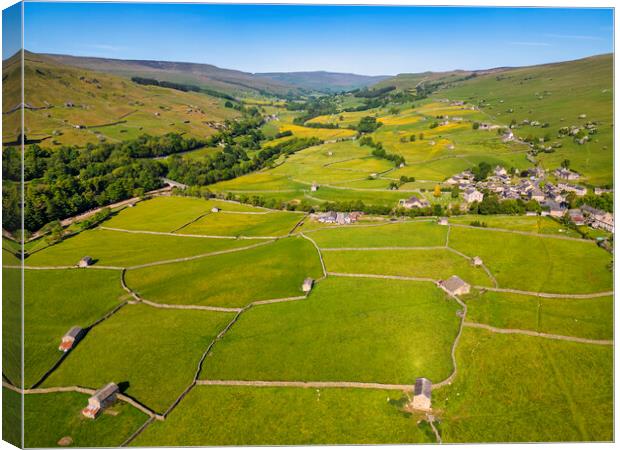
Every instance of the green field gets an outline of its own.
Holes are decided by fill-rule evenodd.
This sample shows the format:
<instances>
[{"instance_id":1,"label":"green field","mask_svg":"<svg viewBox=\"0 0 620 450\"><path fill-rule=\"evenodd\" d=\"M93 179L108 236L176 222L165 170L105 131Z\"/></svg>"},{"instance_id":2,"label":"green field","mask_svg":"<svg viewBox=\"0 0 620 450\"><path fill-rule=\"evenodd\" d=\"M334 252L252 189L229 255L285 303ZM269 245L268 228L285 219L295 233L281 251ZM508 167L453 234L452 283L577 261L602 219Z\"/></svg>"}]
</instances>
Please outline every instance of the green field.
<instances>
[{"instance_id":1,"label":"green field","mask_svg":"<svg viewBox=\"0 0 620 450\"><path fill-rule=\"evenodd\" d=\"M510 328L595 339L613 339L613 300L612 296L587 299L576 299L546 298L488 291L482 294L473 294L465 299L468 305L468 320L475 322L484 323L499 328Z\"/></svg>"},{"instance_id":2,"label":"green field","mask_svg":"<svg viewBox=\"0 0 620 450\"><path fill-rule=\"evenodd\" d=\"M232 213L213 213L205 216L188 226L178 232L185 234L225 236L283 236L289 234L303 218L303 214L288 212L274 212L276 211L257 214Z\"/></svg>"},{"instance_id":3,"label":"green field","mask_svg":"<svg viewBox=\"0 0 620 450\"><path fill-rule=\"evenodd\" d=\"M126 387L125 392L147 406L160 413L167 409L191 382L202 354L216 335L234 316L229 313L189 310L166 310L143 305L128 305L113 316L93 329L64 362L44 383L43 387L77 385L98 388L112 381Z\"/></svg>"},{"instance_id":4,"label":"green field","mask_svg":"<svg viewBox=\"0 0 620 450\"><path fill-rule=\"evenodd\" d=\"M483 269L474 267L469 260L446 249L416 250L343 251L330 251L323 254L326 267L329 272L401 276L424 278L430 278L435 280L446 279L453 275L458 275L464 280L474 285L492 286L491 280Z\"/></svg>"},{"instance_id":5,"label":"green field","mask_svg":"<svg viewBox=\"0 0 620 450\"><path fill-rule=\"evenodd\" d=\"M2 337L3 341L2 350L2 365L3 375L16 385L21 387L22 381L22 359L21 359L23 347L21 336L22 336L22 328L21 326L23 318L21 304L21 271L17 269L2 268Z\"/></svg>"},{"instance_id":6,"label":"green field","mask_svg":"<svg viewBox=\"0 0 620 450\"><path fill-rule=\"evenodd\" d=\"M169 264L128 271L126 275L127 284L145 298L155 302L178 304L190 304L235 307L242 307L253 301L302 295L301 286L305 277L320 278L321 268L316 248L308 241L300 237L293 237L280 240L255 248L233 253L208 257L186 262Z\"/></svg>"},{"instance_id":7,"label":"green field","mask_svg":"<svg viewBox=\"0 0 620 450\"><path fill-rule=\"evenodd\" d=\"M38 381L56 362L62 354L58 349L62 336L74 325L86 328L120 304L126 294L120 284L120 271L70 269L72 270L25 270L25 301L24 308L25 330L24 350L25 366L25 385L29 386Z\"/></svg>"},{"instance_id":8,"label":"green field","mask_svg":"<svg viewBox=\"0 0 620 450\"><path fill-rule=\"evenodd\" d=\"M178 408L163 422L154 423L131 444L138 446L268 445L361 444L418 443L435 442L435 437L426 423L416 424L416 417L402 411L405 398L402 392L389 391L332 389L268 388L241 388L200 386L192 391Z\"/></svg>"},{"instance_id":9,"label":"green field","mask_svg":"<svg viewBox=\"0 0 620 450\"><path fill-rule=\"evenodd\" d=\"M440 418L443 441L467 443L486 442L503 442L612 441L613 434L613 347L556 341L526 336L502 335L466 328L457 349L458 376L452 385L433 392L433 406Z\"/></svg>"},{"instance_id":10,"label":"green field","mask_svg":"<svg viewBox=\"0 0 620 450\"><path fill-rule=\"evenodd\" d=\"M496 216L488 215L484 216L478 215L465 215L461 216L454 216L450 218L450 223L455 224L470 225L473 221L484 222L488 227L527 232L530 233L560 235L571 237L580 237L579 233L561 224L557 221L549 217L537 216Z\"/></svg>"},{"instance_id":11,"label":"green field","mask_svg":"<svg viewBox=\"0 0 620 450\"><path fill-rule=\"evenodd\" d=\"M350 226L326 229L307 234L322 248L363 247L410 247L443 246L446 242L447 227L437 225L433 220L425 222L386 223L376 226Z\"/></svg>"},{"instance_id":12,"label":"green field","mask_svg":"<svg viewBox=\"0 0 620 450\"><path fill-rule=\"evenodd\" d=\"M181 228L205 214L210 214L211 209L216 206L228 211L265 211L249 206L215 200L206 200L188 197L176 197L158 197L139 203L134 208L126 208L116 216L103 224L107 227L134 230L144 230L162 232L171 232Z\"/></svg>"},{"instance_id":13,"label":"green field","mask_svg":"<svg viewBox=\"0 0 620 450\"><path fill-rule=\"evenodd\" d=\"M592 242L571 241L546 237L528 236L511 233L471 228L452 227L450 238L450 246L470 256L479 255L485 264L496 277L500 287L532 291L560 293L584 293L608 291L612 290L612 273L607 267L611 260L610 254L598 247Z\"/></svg>"},{"instance_id":14,"label":"green field","mask_svg":"<svg viewBox=\"0 0 620 450\"><path fill-rule=\"evenodd\" d=\"M237 248L249 245L249 241L225 239L191 238L166 235L138 234L96 229L83 232L65 240L60 243L33 254L26 259L25 263L30 266L75 265L82 257L87 255L96 260L95 265L119 266L124 267L158 261L180 258L229 249Z\"/></svg>"},{"instance_id":15,"label":"green field","mask_svg":"<svg viewBox=\"0 0 620 450\"><path fill-rule=\"evenodd\" d=\"M82 416L81 411L87 404L89 396L84 394L69 392L68 393L34 394L25 396L25 447L34 448L59 447L58 440L69 436L73 442L72 446L87 447L118 447L143 423L147 420L147 416L129 404L119 401L105 411L101 416L94 420Z\"/></svg>"},{"instance_id":16,"label":"green field","mask_svg":"<svg viewBox=\"0 0 620 450\"><path fill-rule=\"evenodd\" d=\"M443 292L430 283L342 278L328 278L317 285L306 300L295 302L258 306L244 313L237 323L214 349L204 366L200 379L355 381L408 384L420 375L436 381L446 378L452 371L450 348L458 327L457 304L444 296Z\"/></svg>"},{"instance_id":17,"label":"green field","mask_svg":"<svg viewBox=\"0 0 620 450\"><path fill-rule=\"evenodd\" d=\"M2 411L3 415L2 424L2 439L7 442L17 447L21 447L22 402L22 396L14 391L4 387L2 389Z\"/></svg>"}]
</instances>

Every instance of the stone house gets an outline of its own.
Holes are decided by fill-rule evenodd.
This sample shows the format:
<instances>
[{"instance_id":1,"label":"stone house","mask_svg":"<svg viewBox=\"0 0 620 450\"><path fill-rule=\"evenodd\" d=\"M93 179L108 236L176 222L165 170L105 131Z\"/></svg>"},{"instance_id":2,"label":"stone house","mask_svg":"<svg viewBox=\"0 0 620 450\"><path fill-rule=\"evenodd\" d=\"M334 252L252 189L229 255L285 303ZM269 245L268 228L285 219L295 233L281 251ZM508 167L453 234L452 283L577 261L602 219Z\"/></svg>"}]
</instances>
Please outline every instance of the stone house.
<instances>
[{"instance_id":1,"label":"stone house","mask_svg":"<svg viewBox=\"0 0 620 450\"><path fill-rule=\"evenodd\" d=\"M447 217L440 217L438 220L438 224L443 226L447 226L449 222Z\"/></svg>"},{"instance_id":2,"label":"stone house","mask_svg":"<svg viewBox=\"0 0 620 450\"><path fill-rule=\"evenodd\" d=\"M430 204L427 200L418 198L417 196L413 196L408 199L401 199L399 202L400 206L401 206L407 209L418 208L424 208L430 206Z\"/></svg>"},{"instance_id":3,"label":"stone house","mask_svg":"<svg viewBox=\"0 0 620 450\"><path fill-rule=\"evenodd\" d=\"M476 267L482 266L483 262L481 258L479 256L475 256L472 260L473 265Z\"/></svg>"},{"instance_id":4,"label":"stone house","mask_svg":"<svg viewBox=\"0 0 620 450\"><path fill-rule=\"evenodd\" d=\"M467 203L480 202L483 200L484 196L483 194L474 188L467 188L463 193L463 197L464 199Z\"/></svg>"}]
</instances>

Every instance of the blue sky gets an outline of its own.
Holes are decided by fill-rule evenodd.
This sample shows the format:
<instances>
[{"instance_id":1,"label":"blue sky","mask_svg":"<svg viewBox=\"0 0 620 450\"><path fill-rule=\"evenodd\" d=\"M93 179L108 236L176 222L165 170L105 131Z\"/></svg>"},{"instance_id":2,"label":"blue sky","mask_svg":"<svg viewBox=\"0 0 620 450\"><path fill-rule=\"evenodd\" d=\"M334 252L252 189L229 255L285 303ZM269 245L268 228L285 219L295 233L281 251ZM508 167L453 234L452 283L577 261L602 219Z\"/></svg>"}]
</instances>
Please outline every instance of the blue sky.
<instances>
[{"instance_id":1,"label":"blue sky","mask_svg":"<svg viewBox=\"0 0 620 450\"><path fill-rule=\"evenodd\" d=\"M484 8L474 7L384 7L166 4L56 3L30 2L25 5L25 48L31 51L117 58L198 62L251 72L322 70L378 75L431 70L471 69L526 65L574 59L613 51L613 10L607 9Z\"/></svg>"},{"instance_id":2,"label":"blue sky","mask_svg":"<svg viewBox=\"0 0 620 450\"><path fill-rule=\"evenodd\" d=\"M21 41L22 37L21 28L21 19L22 11L21 4L18 3L2 11L2 31L3 53L3 60L11 56L17 52L21 47Z\"/></svg>"}]
</instances>

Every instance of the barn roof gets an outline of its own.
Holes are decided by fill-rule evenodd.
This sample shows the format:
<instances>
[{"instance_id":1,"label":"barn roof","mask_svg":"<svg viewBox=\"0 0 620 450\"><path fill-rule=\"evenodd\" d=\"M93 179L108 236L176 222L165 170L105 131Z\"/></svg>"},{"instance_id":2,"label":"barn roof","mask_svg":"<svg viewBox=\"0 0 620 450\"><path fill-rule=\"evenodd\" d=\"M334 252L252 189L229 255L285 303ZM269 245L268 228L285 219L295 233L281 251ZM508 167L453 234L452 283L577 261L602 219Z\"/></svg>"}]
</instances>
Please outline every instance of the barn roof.
<instances>
[{"instance_id":1,"label":"barn roof","mask_svg":"<svg viewBox=\"0 0 620 450\"><path fill-rule=\"evenodd\" d=\"M80 334L82 332L82 328L78 326L74 326L63 336L66 337L77 338Z\"/></svg>"},{"instance_id":2,"label":"barn roof","mask_svg":"<svg viewBox=\"0 0 620 450\"><path fill-rule=\"evenodd\" d=\"M468 285L466 282L459 277L455 275L453 275L448 279L441 282L442 286L447 290L450 292L454 292L459 289Z\"/></svg>"},{"instance_id":3,"label":"barn roof","mask_svg":"<svg viewBox=\"0 0 620 450\"><path fill-rule=\"evenodd\" d=\"M414 396L422 395L425 397L430 399L431 397L432 384L430 380L426 378L417 378L415 383L414 390Z\"/></svg>"},{"instance_id":4,"label":"barn roof","mask_svg":"<svg viewBox=\"0 0 620 450\"><path fill-rule=\"evenodd\" d=\"M107 385L95 392L92 397L93 397L100 401L104 401L112 395L118 392L119 390L118 386L114 383L109 383Z\"/></svg>"}]
</instances>

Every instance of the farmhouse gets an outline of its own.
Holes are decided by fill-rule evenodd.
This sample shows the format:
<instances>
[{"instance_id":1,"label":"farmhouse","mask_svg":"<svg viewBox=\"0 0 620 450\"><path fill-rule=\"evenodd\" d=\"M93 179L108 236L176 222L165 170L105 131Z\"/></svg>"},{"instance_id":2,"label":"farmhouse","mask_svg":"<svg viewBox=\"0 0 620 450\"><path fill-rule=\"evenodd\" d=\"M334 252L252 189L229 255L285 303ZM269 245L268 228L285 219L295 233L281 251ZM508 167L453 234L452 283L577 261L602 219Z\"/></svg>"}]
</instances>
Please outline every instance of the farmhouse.
<instances>
[{"instance_id":1,"label":"farmhouse","mask_svg":"<svg viewBox=\"0 0 620 450\"><path fill-rule=\"evenodd\" d=\"M413 397L412 401L410 405L412 409L418 410L427 411L431 409L431 399L432 385L431 381L426 378L417 378L414 387Z\"/></svg>"},{"instance_id":2,"label":"farmhouse","mask_svg":"<svg viewBox=\"0 0 620 450\"><path fill-rule=\"evenodd\" d=\"M540 190L541 189L535 188L529 191L529 198L538 202L541 202L545 200L545 198L544 193Z\"/></svg>"},{"instance_id":3,"label":"farmhouse","mask_svg":"<svg viewBox=\"0 0 620 450\"><path fill-rule=\"evenodd\" d=\"M469 188L464 191L463 196L464 200L468 203L476 202L480 202L483 200L484 196L481 192L478 191L474 188Z\"/></svg>"},{"instance_id":4,"label":"farmhouse","mask_svg":"<svg viewBox=\"0 0 620 450\"><path fill-rule=\"evenodd\" d=\"M401 206L407 209L418 208L424 208L430 206L429 202L427 200L418 198L417 196L413 196L408 199L401 199L399 202L400 206Z\"/></svg>"},{"instance_id":5,"label":"farmhouse","mask_svg":"<svg viewBox=\"0 0 620 450\"><path fill-rule=\"evenodd\" d=\"M451 295L464 295L470 293L470 285L463 280L459 277L453 274L449 279L445 280L441 280L438 282L438 286Z\"/></svg>"},{"instance_id":6,"label":"farmhouse","mask_svg":"<svg viewBox=\"0 0 620 450\"><path fill-rule=\"evenodd\" d=\"M585 220L582 212L578 209L572 209L568 211L569 219L576 225L580 226L585 224Z\"/></svg>"},{"instance_id":7,"label":"farmhouse","mask_svg":"<svg viewBox=\"0 0 620 450\"><path fill-rule=\"evenodd\" d=\"M60 351L66 352L73 348L81 338L84 330L80 327L74 326L62 337L61 342L59 346Z\"/></svg>"},{"instance_id":8,"label":"farmhouse","mask_svg":"<svg viewBox=\"0 0 620 450\"><path fill-rule=\"evenodd\" d=\"M447 226L448 224L448 218L446 217L440 217L438 220L438 224L443 226Z\"/></svg>"},{"instance_id":9,"label":"farmhouse","mask_svg":"<svg viewBox=\"0 0 620 450\"><path fill-rule=\"evenodd\" d=\"M318 190L319 186L315 183L314 182L311 186L311 190L312 192L316 192Z\"/></svg>"},{"instance_id":10,"label":"farmhouse","mask_svg":"<svg viewBox=\"0 0 620 450\"><path fill-rule=\"evenodd\" d=\"M212 213L216 213L220 211L220 208L216 207L213 207L211 210Z\"/></svg>"},{"instance_id":11,"label":"farmhouse","mask_svg":"<svg viewBox=\"0 0 620 450\"><path fill-rule=\"evenodd\" d=\"M323 214L319 216L319 222L324 223L336 223L337 213L334 211L330 211L328 212Z\"/></svg>"},{"instance_id":12,"label":"farmhouse","mask_svg":"<svg viewBox=\"0 0 620 450\"><path fill-rule=\"evenodd\" d=\"M86 417L94 419L99 415L101 411L116 401L119 390L118 386L114 383L110 383L95 392L95 394L89 398L88 406L82 410L82 414Z\"/></svg>"},{"instance_id":13,"label":"farmhouse","mask_svg":"<svg viewBox=\"0 0 620 450\"><path fill-rule=\"evenodd\" d=\"M472 260L473 265L477 267L482 266L483 262L481 258L479 256L475 256Z\"/></svg>"},{"instance_id":14,"label":"farmhouse","mask_svg":"<svg viewBox=\"0 0 620 450\"><path fill-rule=\"evenodd\" d=\"M579 174L570 170L566 168L559 168L554 171L554 175L558 178L568 180L576 180L580 178Z\"/></svg>"},{"instance_id":15,"label":"farmhouse","mask_svg":"<svg viewBox=\"0 0 620 450\"><path fill-rule=\"evenodd\" d=\"M93 261L91 257L89 256L83 256L85 257L81 258L77 265L79 266L77 267L87 267L93 264Z\"/></svg>"},{"instance_id":16,"label":"farmhouse","mask_svg":"<svg viewBox=\"0 0 620 450\"><path fill-rule=\"evenodd\" d=\"M309 293L311 290L313 286L313 279L308 277L308 278L305 279L302 285L302 291L305 293Z\"/></svg>"}]
</instances>

